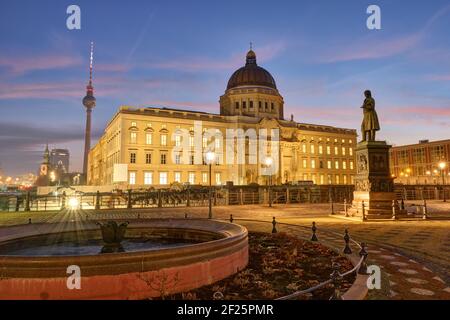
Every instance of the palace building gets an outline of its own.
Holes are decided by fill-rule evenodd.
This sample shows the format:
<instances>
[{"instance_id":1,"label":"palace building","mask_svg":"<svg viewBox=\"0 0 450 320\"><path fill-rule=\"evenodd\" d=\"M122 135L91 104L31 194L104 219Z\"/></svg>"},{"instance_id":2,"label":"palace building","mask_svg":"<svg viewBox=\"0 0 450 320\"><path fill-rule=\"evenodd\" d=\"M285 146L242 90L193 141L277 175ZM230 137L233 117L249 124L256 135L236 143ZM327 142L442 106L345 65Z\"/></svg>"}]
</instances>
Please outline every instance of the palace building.
<instances>
[{"instance_id":1,"label":"palace building","mask_svg":"<svg viewBox=\"0 0 450 320\"><path fill-rule=\"evenodd\" d=\"M255 183L262 184L268 183L268 176L263 174L264 160L259 157L256 164L249 161L254 152L247 137L243 146L233 152L244 152L244 161L238 162L234 156L234 162L230 163L224 140L216 139L215 143L210 143L215 137L199 136L194 131L200 122L203 133L212 129L225 138L229 130L260 133L262 129L279 132L279 143L275 149L272 140L266 144L270 151L276 150L274 157L278 168L271 178L272 184L295 183L302 181L312 181L317 184L352 184L355 172L355 162L356 130L320 125L294 122L292 115L289 120L284 119L284 101L271 74L257 64L255 51L251 50L247 53L245 65L233 73L228 82L225 92L220 98L220 114L157 107L135 108L128 106L121 106L107 126L103 135L89 153L88 160L88 185L109 185L117 187L142 188L167 186L175 182L196 185L209 185L209 165L203 161L199 161L193 150L200 146L201 160L208 145L215 145L215 161L211 168L211 184L220 185L229 182L240 185ZM183 144L177 133L182 129L189 133L187 147L193 149L182 149L189 155L173 154L173 150Z\"/></svg>"}]
</instances>

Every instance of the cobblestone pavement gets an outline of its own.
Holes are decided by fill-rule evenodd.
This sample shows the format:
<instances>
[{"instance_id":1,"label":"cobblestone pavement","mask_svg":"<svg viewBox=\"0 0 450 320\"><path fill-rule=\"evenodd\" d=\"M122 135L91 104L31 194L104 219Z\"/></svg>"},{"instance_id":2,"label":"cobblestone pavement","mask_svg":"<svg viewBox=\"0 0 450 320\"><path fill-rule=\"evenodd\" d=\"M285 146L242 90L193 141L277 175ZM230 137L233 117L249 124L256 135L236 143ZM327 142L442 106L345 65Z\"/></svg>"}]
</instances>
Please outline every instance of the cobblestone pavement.
<instances>
[{"instance_id":1,"label":"cobblestone pavement","mask_svg":"<svg viewBox=\"0 0 450 320\"><path fill-rule=\"evenodd\" d=\"M371 221L365 222L353 220L346 220L329 215L329 204L297 204L293 205L276 205L272 207L256 205L248 206L213 207L214 218L223 219L228 219L231 213L238 223L248 223L238 219L256 219L268 222L275 216L278 222L303 226L289 228L285 231L306 237L310 234L310 226L314 220L317 225L319 238L324 241L338 249L343 243L336 234L343 236L344 229L348 229L351 237L359 242L364 240L369 246L369 264L375 264L380 266L382 270L382 290L370 290L369 299L443 299L450 300L450 220L429 220L413 219L402 221ZM159 208L130 210L99 211L89 211L38 213L0 213L0 234L2 226L28 223L30 217L33 223L93 219L122 219L127 220L139 218L186 217L197 217L206 218L208 214L208 208L202 207ZM439 209L446 213L446 204L438 204ZM334 236L327 240L327 233L335 232ZM266 227L271 228L271 224L265 223ZM300 235L299 229L303 230Z\"/></svg>"}]
</instances>

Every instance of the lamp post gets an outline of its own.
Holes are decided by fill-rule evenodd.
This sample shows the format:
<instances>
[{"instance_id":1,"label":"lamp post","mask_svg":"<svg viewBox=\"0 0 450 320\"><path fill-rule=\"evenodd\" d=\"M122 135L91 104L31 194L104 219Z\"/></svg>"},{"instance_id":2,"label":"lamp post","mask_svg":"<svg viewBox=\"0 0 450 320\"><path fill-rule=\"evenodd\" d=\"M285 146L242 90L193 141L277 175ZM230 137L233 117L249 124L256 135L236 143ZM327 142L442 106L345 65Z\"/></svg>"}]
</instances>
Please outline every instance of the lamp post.
<instances>
[{"instance_id":1,"label":"lamp post","mask_svg":"<svg viewBox=\"0 0 450 320\"><path fill-rule=\"evenodd\" d=\"M268 193L269 199L269 207L272 207L271 189L272 179L272 173L270 172L269 177ZM269 170L269 172L271 167L273 164L273 160L271 157L267 157L265 160L265 164L266 166Z\"/></svg>"},{"instance_id":2,"label":"lamp post","mask_svg":"<svg viewBox=\"0 0 450 320\"><path fill-rule=\"evenodd\" d=\"M206 154L206 161L209 167L209 205L208 218L211 219L212 219L212 165L215 159L215 153L212 151L208 151Z\"/></svg>"},{"instance_id":3,"label":"lamp post","mask_svg":"<svg viewBox=\"0 0 450 320\"><path fill-rule=\"evenodd\" d=\"M441 173L442 181L443 200L443 202L446 202L445 191L445 185L444 170L446 167L446 163L444 161L440 161L438 165L440 169Z\"/></svg>"}]
</instances>

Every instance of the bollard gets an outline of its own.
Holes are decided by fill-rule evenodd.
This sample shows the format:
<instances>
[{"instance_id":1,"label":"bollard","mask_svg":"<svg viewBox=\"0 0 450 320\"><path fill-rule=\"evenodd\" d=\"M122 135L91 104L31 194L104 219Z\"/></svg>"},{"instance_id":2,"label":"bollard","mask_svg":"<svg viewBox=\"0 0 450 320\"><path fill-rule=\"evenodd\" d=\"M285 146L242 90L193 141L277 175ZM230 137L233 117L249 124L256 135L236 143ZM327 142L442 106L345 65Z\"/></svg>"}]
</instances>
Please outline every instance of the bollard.
<instances>
[{"instance_id":1,"label":"bollard","mask_svg":"<svg viewBox=\"0 0 450 320\"><path fill-rule=\"evenodd\" d=\"M131 209L132 207L132 203L131 194L132 190L130 189L128 189L128 198L127 205L127 209Z\"/></svg>"},{"instance_id":2,"label":"bollard","mask_svg":"<svg viewBox=\"0 0 450 320\"><path fill-rule=\"evenodd\" d=\"M344 207L345 217L349 217L347 206L347 200L345 197L344 202Z\"/></svg>"},{"instance_id":3,"label":"bollard","mask_svg":"<svg viewBox=\"0 0 450 320\"><path fill-rule=\"evenodd\" d=\"M184 218L187 219L188 218L188 214L187 211L184 215Z\"/></svg>"},{"instance_id":4,"label":"bollard","mask_svg":"<svg viewBox=\"0 0 450 320\"><path fill-rule=\"evenodd\" d=\"M367 262L366 262L368 254L366 250L366 245L363 241L360 245L361 245L361 249L358 256L363 257L363 260L358 271L358 275L359 274L367 275Z\"/></svg>"},{"instance_id":5,"label":"bollard","mask_svg":"<svg viewBox=\"0 0 450 320\"><path fill-rule=\"evenodd\" d=\"M349 230L345 229L344 242L345 240L345 246L343 250L343 253L346 254L351 254L352 252L352 251L349 245L350 239L350 235L349 237L348 231Z\"/></svg>"},{"instance_id":6,"label":"bollard","mask_svg":"<svg viewBox=\"0 0 450 320\"><path fill-rule=\"evenodd\" d=\"M234 215L230 214L230 220L229 218L230 223L234 223L233 222L234 218L233 220L233 216Z\"/></svg>"},{"instance_id":7,"label":"bollard","mask_svg":"<svg viewBox=\"0 0 450 320\"><path fill-rule=\"evenodd\" d=\"M96 196L95 209L98 210L100 209L100 193L98 190L96 193Z\"/></svg>"},{"instance_id":8,"label":"bollard","mask_svg":"<svg viewBox=\"0 0 450 320\"><path fill-rule=\"evenodd\" d=\"M61 197L61 210L64 210L66 207L66 193L64 190Z\"/></svg>"},{"instance_id":9,"label":"bollard","mask_svg":"<svg viewBox=\"0 0 450 320\"><path fill-rule=\"evenodd\" d=\"M343 300L340 290L342 280L342 276L339 271L340 265L335 262L334 261L332 265L333 271L330 275L334 289L333 294L330 298L330 300Z\"/></svg>"},{"instance_id":10,"label":"bollard","mask_svg":"<svg viewBox=\"0 0 450 320\"><path fill-rule=\"evenodd\" d=\"M362 220L365 221L367 220L365 213L365 204L363 200L362 203Z\"/></svg>"},{"instance_id":11,"label":"bollard","mask_svg":"<svg viewBox=\"0 0 450 320\"><path fill-rule=\"evenodd\" d=\"M24 211L30 211L30 191L28 191L26 195L26 200L25 207Z\"/></svg>"},{"instance_id":12,"label":"bollard","mask_svg":"<svg viewBox=\"0 0 450 320\"><path fill-rule=\"evenodd\" d=\"M331 215L334 215L334 204L333 199L330 193L330 197L329 199L330 203Z\"/></svg>"},{"instance_id":13,"label":"bollard","mask_svg":"<svg viewBox=\"0 0 450 320\"><path fill-rule=\"evenodd\" d=\"M396 214L396 201L394 200L392 200L392 220L396 220L397 219Z\"/></svg>"},{"instance_id":14,"label":"bollard","mask_svg":"<svg viewBox=\"0 0 450 320\"><path fill-rule=\"evenodd\" d=\"M28 219L28 220L29 225L30 224L32 223L31 218Z\"/></svg>"},{"instance_id":15,"label":"bollard","mask_svg":"<svg viewBox=\"0 0 450 320\"><path fill-rule=\"evenodd\" d=\"M316 229L316 224L313 220L312 225L312 234L311 241L318 241L318 239L316 234L317 228Z\"/></svg>"},{"instance_id":16,"label":"bollard","mask_svg":"<svg viewBox=\"0 0 450 320\"><path fill-rule=\"evenodd\" d=\"M401 200L401 209L402 211L405 210L405 205L403 197Z\"/></svg>"},{"instance_id":17,"label":"bollard","mask_svg":"<svg viewBox=\"0 0 450 320\"><path fill-rule=\"evenodd\" d=\"M275 217L273 217L272 226L273 224L272 233L277 233L276 225L277 223L275 219Z\"/></svg>"},{"instance_id":18,"label":"bollard","mask_svg":"<svg viewBox=\"0 0 450 320\"><path fill-rule=\"evenodd\" d=\"M423 201L423 215L422 219L425 220L427 219L427 204L425 198Z\"/></svg>"}]
</instances>

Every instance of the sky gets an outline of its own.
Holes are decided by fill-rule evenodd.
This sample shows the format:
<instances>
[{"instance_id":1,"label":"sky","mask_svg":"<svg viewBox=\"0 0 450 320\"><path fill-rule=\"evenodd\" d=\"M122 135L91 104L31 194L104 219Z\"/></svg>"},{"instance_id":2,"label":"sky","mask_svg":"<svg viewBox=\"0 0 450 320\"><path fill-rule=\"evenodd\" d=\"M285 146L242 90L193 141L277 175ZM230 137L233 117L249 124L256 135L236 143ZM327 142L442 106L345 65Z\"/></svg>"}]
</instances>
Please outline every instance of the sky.
<instances>
[{"instance_id":1,"label":"sky","mask_svg":"<svg viewBox=\"0 0 450 320\"><path fill-rule=\"evenodd\" d=\"M219 96L224 93L229 78L234 71L245 63L245 56L251 41L259 64L271 73L285 102L285 118L293 114L295 121L359 129L362 117L361 108L365 88L372 90L381 124L378 137L395 145L416 143L422 139L450 139L450 1L362 0L334 1L263 1L210 1L190 0L178 1L132 0L128 1L0 0L0 167L5 174L14 175L37 171L46 142L52 148L68 148L71 153L71 171L81 171L84 139L85 111L81 101L85 94L88 79L90 42L94 40L94 85L97 105L93 113L93 145L101 135L106 125L120 106L163 106L219 113ZM366 25L368 5L377 4L381 10L381 30L369 30ZM66 9L73 3L81 8L81 30L68 30Z\"/></svg>"}]
</instances>

